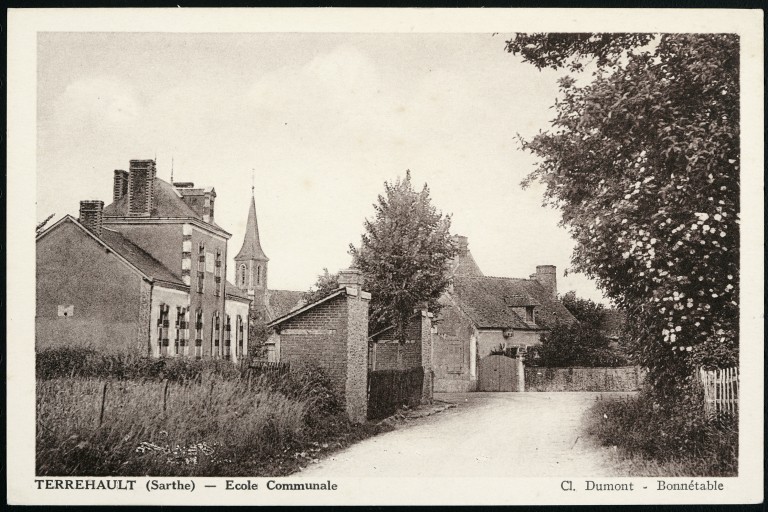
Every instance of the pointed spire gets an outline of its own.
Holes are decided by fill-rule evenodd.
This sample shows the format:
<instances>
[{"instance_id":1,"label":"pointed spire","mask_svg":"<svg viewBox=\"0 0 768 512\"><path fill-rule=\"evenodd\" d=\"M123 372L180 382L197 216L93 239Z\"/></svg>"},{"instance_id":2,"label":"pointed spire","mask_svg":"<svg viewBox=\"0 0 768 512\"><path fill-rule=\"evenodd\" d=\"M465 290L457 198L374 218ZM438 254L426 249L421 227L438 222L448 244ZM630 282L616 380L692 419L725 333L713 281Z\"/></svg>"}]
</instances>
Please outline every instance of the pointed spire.
<instances>
[{"instance_id":1,"label":"pointed spire","mask_svg":"<svg viewBox=\"0 0 768 512\"><path fill-rule=\"evenodd\" d=\"M252 198L249 211L243 245L238 253L235 257L236 260L247 260L251 259L268 261L269 260L261 247L256 213L254 196L252 194Z\"/></svg>"}]
</instances>

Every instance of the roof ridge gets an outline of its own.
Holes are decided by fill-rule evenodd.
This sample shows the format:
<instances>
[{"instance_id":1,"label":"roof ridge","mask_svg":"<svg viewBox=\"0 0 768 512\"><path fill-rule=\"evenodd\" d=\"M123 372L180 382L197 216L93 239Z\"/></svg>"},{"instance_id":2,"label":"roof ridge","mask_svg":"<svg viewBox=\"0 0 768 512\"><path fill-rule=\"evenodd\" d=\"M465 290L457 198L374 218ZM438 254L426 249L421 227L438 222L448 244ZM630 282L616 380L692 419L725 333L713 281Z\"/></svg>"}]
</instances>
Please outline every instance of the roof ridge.
<instances>
[{"instance_id":1,"label":"roof ridge","mask_svg":"<svg viewBox=\"0 0 768 512\"><path fill-rule=\"evenodd\" d=\"M491 276L485 275L481 276L471 275L457 275L456 278L477 279L502 279L516 281L524 281L539 282L529 278L523 278L500 276Z\"/></svg>"}]
</instances>

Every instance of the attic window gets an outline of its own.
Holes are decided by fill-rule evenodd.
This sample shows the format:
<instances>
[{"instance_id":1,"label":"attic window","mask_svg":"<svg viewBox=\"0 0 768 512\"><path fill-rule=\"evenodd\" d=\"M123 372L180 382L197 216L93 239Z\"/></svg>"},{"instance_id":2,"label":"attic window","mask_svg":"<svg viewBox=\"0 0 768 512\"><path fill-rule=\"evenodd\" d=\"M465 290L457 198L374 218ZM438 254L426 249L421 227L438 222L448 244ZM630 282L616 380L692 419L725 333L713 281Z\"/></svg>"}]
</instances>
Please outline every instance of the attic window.
<instances>
[{"instance_id":1,"label":"attic window","mask_svg":"<svg viewBox=\"0 0 768 512\"><path fill-rule=\"evenodd\" d=\"M532 306L528 306L524 309L526 309L526 321L529 322L534 323L535 321L535 314L534 307Z\"/></svg>"}]
</instances>

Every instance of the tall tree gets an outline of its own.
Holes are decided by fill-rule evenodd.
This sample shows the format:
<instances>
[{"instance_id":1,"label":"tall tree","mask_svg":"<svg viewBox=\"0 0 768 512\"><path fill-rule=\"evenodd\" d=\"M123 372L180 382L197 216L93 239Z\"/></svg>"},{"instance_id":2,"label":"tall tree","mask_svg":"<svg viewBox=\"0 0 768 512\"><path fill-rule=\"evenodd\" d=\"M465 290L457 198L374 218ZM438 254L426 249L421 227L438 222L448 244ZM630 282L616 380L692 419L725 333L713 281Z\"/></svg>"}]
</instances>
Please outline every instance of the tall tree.
<instances>
[{"instance_id":1,"label":"tall tree","mask_svg":"<svg viewBox=\"0 0 768 512\"><path fill-rule=\"evenodd\" d=\"M325 297L339 288L338 277L338 273L330 273L327 268L323 268L323 274L318 275L316 282L310 289L303 294L302 299L305 303L310 303Z\"/></svg>"},{"instance_id":2,"label":"tall tree","mask_svg":"<svg viewBox=\"0 0 768 512\"><path fill-rule=\"evenodd\" d=\"M577 297L575 291L569 291L560 298L560 301L568 310L583 326L597 330L601 328L605 312L604 306L589 299Z\"/></svg>"},{"instance_id":3,"label":"tall tree","mask_svg":"<svg viewBox=\"0 0 768 512\"><path fill-rule=\"evenodd\" d=\"M564 68L569 74L562 78L552 128L524 141L522 146L539 158L538 166L524 184L537 179L546 185L545 201L561 209L563 222L577 242L572 261L574 269L592 277L618 306L626 310L633 335L636 358L651 369L649 375L660 392L674 391L698 366L719 367L734 365L738 359L739 241L739 38L730 34L535 34L518 36L506 43L508 51L539 67Z\"/></svg>"},{"instance_id":4,"label":"tall tree","mask_svg":"<svg viewBox=\"0 0 768 512\"><path fill-rule=\"evenodd\" d=\"M385 194L378 196L374 219L365 221L365 229L359 249L350 244L350 253L353 257L353 265L363 271L366 289L372 293L369 329L374 331L394 324L398 339L405 342L405 330L416 306L426 301L431 311L436 311L439 307L437 300L448 284L448 272L451 260L456 254L456 246L449 232L451 216L442 214L432 205L428 185L418 193L412 187L410 171L406 171L406 177L393 183L384 182Z\"/></svg>"}]
</instances>

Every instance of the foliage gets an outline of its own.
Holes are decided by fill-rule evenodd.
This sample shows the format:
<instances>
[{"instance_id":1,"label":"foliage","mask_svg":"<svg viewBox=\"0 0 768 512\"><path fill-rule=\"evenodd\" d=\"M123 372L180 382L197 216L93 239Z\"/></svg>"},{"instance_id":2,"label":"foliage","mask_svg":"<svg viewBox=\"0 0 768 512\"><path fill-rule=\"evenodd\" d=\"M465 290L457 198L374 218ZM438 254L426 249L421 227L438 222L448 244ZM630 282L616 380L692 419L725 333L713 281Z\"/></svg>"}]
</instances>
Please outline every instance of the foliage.
<instances>
[{"instance_id":1,"label":"foliage","mask_svg":"<svg viewBox=\"0 0 768 512\"><path fill-rule=\"evenodd\" d=\"M580 323L593 329L600 329L602 325L605 313L605 309L603 305L595 302L589 299L585 299L577 297L574 291L569 291L559 299L564 306Z\"/></svg>"},{"instance_id":2,"label":"foliage","mask_svg":"<svg viewBox=\"0 0 768 512\"><path fill-rule=\"evenodd\" d=\"M393 183L384 182L385 194L378 197L378 203L374 205L376 215L373 220L366 219L360 249L350 245L350 253L353 257L353 265L363 272L366 289L371 292L369 331L374 332L394 324L397 339L405 341L405 330L416 306L427 301L430 311L435 312L439 309L437 300L448 284L448 272L451 260L456 254L456 244L449 234L450 216L438 212L432 204L427 184L417 193L412 187L410 171L406 171L406 177Z\"/></svg>"},{"instance_id":3,"label":"foliage","mask_svg":"<svg viewBox=\"0 0 768 512\"><path fill-rule=\"evenodd\" d=\"M45 219L41 222L36 225L36 236L38 236L44 231L45 227L50 220L55 216L55 212L51 214Z\"/></svg>"},{"instance_id":4,"label":"foliage","mask_svg":"<svg viewBox=\"0 0 768 512\"><path fill-rule=\"evenodd\" d=\"M631 461L638 461L646 473L649 465L657 472L641 476L666 476L658 472L672 467L674 476L736 476L738 468L738 417L724 414L707 418L704 412L700 389L696 389L695 383L680 387L678 399L673 401L659 401L657 396L647 390L635 396L600 401L590 410L587 431L605 446L615 446L620 449L623 456Z\"/></svg>"},{"instance_id":5,"label":"foliage","mask_svg":"<svg viewBox=\"0 0 768 512\"><path fill-rule=\"evenodd\" d=\"M338 277L338 273L329 273L328 268L323 268L323 274L319 275L315 284L308 291L303 294L302 298L305 303L309 303L314 302L323 298L339 288Z\"/></svg>"},{"instance_id":6,"label":"foliage","mask_svg":"<svg viewBox=\"0 0 768 512\"><path fill-rule=\"evenodd\" d=\"M572 268L593 278L611 299L632 318L630 331L636 358L650 370L649 376L658 393L673 396L695 367L732 367L738 359L739 238L739 38L731 34L569 34L550 35L532 34L509 40L506 49L539 67L549 66L577 72L586 58L597 60L591 76L564 76L560 81L561 98L556 101L552 128L521 143L539 159L538 167L523 184L538 180L546 186L545 201L561 209L563 222L576 241Z\"/></svg>"},{"instance_id":7,"label":"foliage","mask_svg":"<svg viewBox=\"0 0 768 512\"><path fill-rule=\"evenodd\" d=\"M322 454L378 432L374 427L350 424L325 372L316 367L303 365L286 372L267 372L238 367L230 362L209 360L127 358L123 356L100 357L88 350L57 349L38 353L36 452L37 475L115 475L281 476L293 472Z\"/></svg>"},{"instance_id":8,"label":"foliage","mask_svg":"<svg viewBox=\"0 0 768 512\"><path fill-rule=\"evenodd\" d=\"M266 342L269 337L271 331L267 326L267 319L263 313L255 309L250 308L248 318L248 358L254 360L265 360L267 356Z\"/></svg>"},{"instance_id":9,"label":"foliage","mask_svg":"<svg viewBox=\"0 0 768 512\"><path fill-rule=\"evenodd\" d=\"M518 356L520 352L519 347L510 346L506 346L503 344L499 344L498 346L490 351L490 355L502 355L507 357L514 358Z\"/></svg>"},{"instance_id":10,"label":"foliage","mask_svg":"<svg viewBox=\"0 0 768 512\"><path fill-rule=\"evenodd\" d=\"M556 367L572 367L576 366L591 367L615 367L628 365L628 361L623 356L611 349L609 339L600 331L587 325L576 323L570 325L560 324L553 326L549 332L541 334L541 345L529 348L528 364L537 366Z\"/></svg>"}]
</instances>

